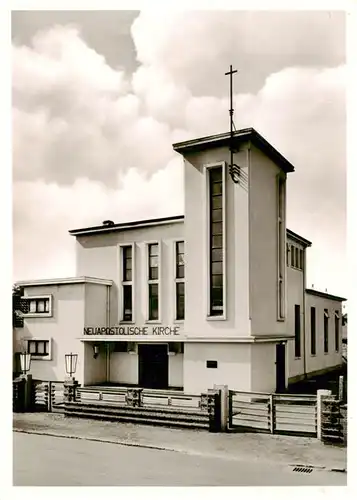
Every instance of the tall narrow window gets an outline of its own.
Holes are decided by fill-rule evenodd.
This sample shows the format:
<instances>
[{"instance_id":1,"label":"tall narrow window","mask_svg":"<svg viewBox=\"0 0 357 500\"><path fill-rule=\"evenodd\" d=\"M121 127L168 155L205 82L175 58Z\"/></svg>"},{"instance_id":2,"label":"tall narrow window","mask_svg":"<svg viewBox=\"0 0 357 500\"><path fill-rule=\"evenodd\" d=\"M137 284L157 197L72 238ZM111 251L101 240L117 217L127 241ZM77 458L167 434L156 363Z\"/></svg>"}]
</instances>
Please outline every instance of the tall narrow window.
<instances>
[{"instance_id":1,"label":"tall narrow window","mask_svg":"<svg viewBox=\"0 0 357 500\"><path fill-rule=\"evenodd\" d=\"M301 331L300 310L300 305L295 305L295 357L300 359L301 355Z\"/></svg>"},{"instance_id":2,"label":"tall narrow window","mask_svg":"<svg viewBox=\"0 0 357 500\"><path fill-rule=\"evenodd\" d=\"M328 341L329 331L328 325L329 317L328 309L324 309L324 353L328 353L329 343Z\"/></svg>"},{"instance_id":3,"label":"tall narrow window","mask_svg":"<svg viewBox=\"0 0 357 500\"><path fill-rule=\"evenodd\" d=\"M224 275L223 262L223 206L223 171L222 167L217 167L209 169L209 239L210 251L209 255L210 269L210 305L209 310L210 316L223 316L224 312L224 296L223 279Z\"/></svg>"},{"instance_id":4,"label":"tall narrow window","mask_svg":"<svg viewBox=\"0 0 357 500\"><path fill-rule=\"evenodd\" d=\"M301 249L299 250L300 256L300 269L303 270L304 270L304 253L303 249Z\"/></svg>"},{"instance_id":5,"label":"tall narrow window","mask_svg":"<svg viewBox=\"0 0 357 500\"><path fill-rule=\"evenodd\" d=\"M133 270L132 245L122 247L122 288L123 292L122 321L133 321L133 302L132 297L133 289L132 291Z\"/></svg>"},{"instance_id":6,"label":"tall narrow window","mask_svg":"<svg viewBox=\"0 0 357 500\"><path fill-rule=\"evenodd\" d=\"M183 320L185 313L185 284L184 280L185 276L184 253L184 242L180 241L175 243L175 283L176 303L176 307L175 320Z\"/></svg>"},{"instance_id":7,"label":"tall narrow window","mask_svg":"<svg viewBox=\"0 0 357 500\"><path fill-rule=\"evenodd\" d=\"M340 322L339 311L335 311L335 351L337 352L339 351L340 335L339 330L340 332Z\"/></svg>"},{"instance_id":8,"label":"tall narrow window","mask_svg":"<svg viewBox=\"0 0 357 500\"><path fill-rule=\"evenodd\" d=\"M286 249L285 240L286 233L285 224L285 179L280 175L278 175L277 209L277 234L278 240L277 244L278 248L278 295L277 299L278 305L278 319L283 320L285 317L285 253Z\"/></svg>"},{"instance_id":9,"label":"tall narrow window","mask_svg":"<svg viewBox=\"0 0 357 500\"><path fill-rule=\"evenodd\" d=\"M310 323L311 343L311 355L316 355L316 311L315 307L311 307L310 314Z\"/></svg>"},{"instance_id":10,"label":"tall narrow window","mask_svg":"<svg viewBox=\"0 0 357 500\"><path fill-rule=\"evenodd\" d=\"M288 242L286 245L286 264L288 268L289 266L289 260L290 248Z\"/></svg>"},{"instance_id":11,"label":"tall narrow window","mask_svg":"<svg viewBox=\"0 0 357 500\"><path fill-rule=\"evenodd\" d=\"M148 278L149 312L149 320L159 320L159 247L158 243L148 244Z\"/></svg>"}]
</instances>

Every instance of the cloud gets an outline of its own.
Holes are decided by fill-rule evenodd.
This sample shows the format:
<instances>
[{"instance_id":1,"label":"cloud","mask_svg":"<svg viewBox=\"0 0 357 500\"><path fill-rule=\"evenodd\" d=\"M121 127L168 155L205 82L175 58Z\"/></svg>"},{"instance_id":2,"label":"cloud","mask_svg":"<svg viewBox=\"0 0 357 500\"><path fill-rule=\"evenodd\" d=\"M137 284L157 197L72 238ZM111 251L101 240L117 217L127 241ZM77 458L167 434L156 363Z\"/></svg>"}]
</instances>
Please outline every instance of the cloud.
<instances>
[{"instance_id":1,"label":"cloud","mask_svg":"<svg viewBox=\"0 0 357 500\"><path fill-rule=\"evenodd\" d=\"M70 27L56 27L36 35L30 47L13 46L13 73L14 242L16 274L19 278L58 275L58 262L73 262L67 229L96 224L108 218L116 221L183 213L183 194L181 158L172 151L172 143L229 130L226 70L232 61L241 57L249 64L239 75L235 89L242 90L241 77L246 78L246 90L234 95L235 123L237 128L253 126L295 165L297 171L289 177L288 226L313 241L312 255L314 284L332 287L325 278L327 257L323 266L314 249L325 251L330 239L336 240L328 257L343 263L345 234L345 74L340 41L343 23L335 24L334 36L329 31L331 20L328 14L319 18L284 14L281 18L247 13L164 13L165 21L145 11L133 23L132 32L140 65L132 76L114 68L82 40L80 32ZM331 274L333 285L340 286L343 279L336 272ZM316 31L307 30L312 20L316 21ZM286 36L283 48L276 33Z\"/></svg>"},{"instance_id":2,"label":"cloud","mask_svg":"<svg viewBox=\"0 0 357 500\"><path fill-rule=\"evenodd\" d=\"M14 279L46 278L75 275L75 255L74 238L67 233L69 229L101 224L103 220L113 219L117 222L124 222L141 218L151 218L183 214L183 173L180 160L178 156L165 167L147 178L135 169L130 169L121 179L121 188L106 186L102 183L79 177L71 186L60 185L55 183L47 183L42 180L32 181L19 181L14 183L13 194L14 211L13 215L14 231Z\"/></svg>"}]
</instances>

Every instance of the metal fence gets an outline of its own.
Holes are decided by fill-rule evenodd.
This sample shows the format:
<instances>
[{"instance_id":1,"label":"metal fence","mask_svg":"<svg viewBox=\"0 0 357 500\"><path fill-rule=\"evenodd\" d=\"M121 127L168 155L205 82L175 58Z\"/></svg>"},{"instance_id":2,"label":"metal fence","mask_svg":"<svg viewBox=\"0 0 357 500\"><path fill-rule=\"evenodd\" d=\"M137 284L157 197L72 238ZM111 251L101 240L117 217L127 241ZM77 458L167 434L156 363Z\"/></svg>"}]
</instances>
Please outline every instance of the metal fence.
<instances>
[{"instance_id":1,"label":"metal fence","mask_svg":"<svg viewBox=\"0 0 357 500\"><path fill-rule=\"evenodd\" d=\"M63 382L57 381L48 381L32 380L32 410L40 412L42 411L47 412L63 412L64 405Z\"/></svg>"},{"instance_id":2,"label":"metal fence","mask_svg":"<svg viewBox=\"0 0 357 500\"><path fill-rule=\"evenodd\" d=\"M317 437L317 400L316 396L306 395L288 395L253 392L233 391L229 391L229 414L228 425L230 430L241 430L272 433L305 435Z\"/></svg>"}]
</instances>

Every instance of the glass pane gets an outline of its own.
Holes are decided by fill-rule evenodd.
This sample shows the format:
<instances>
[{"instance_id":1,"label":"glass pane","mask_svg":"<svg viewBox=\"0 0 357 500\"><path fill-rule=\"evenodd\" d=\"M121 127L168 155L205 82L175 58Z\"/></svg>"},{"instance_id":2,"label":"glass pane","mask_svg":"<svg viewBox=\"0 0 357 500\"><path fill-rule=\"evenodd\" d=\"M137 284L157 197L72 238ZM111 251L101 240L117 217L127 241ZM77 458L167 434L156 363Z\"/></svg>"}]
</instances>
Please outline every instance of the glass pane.
<instances>
[{"instance_id":1,"label":"glass pane","mask_svg":"<svg viewBox=\"0 0 357 500\"><path fill-rule=\"evenodd\" d=\"M221 209L222 207L222 196L215 196L213 197L212 198L212 203L211 207L213 210L216 209Z\"/></svg>"},{"instance_id":2,"label":"glass pane","mask_svg":"<svg viewBox=\"0 0 357 500\"><path fill-rule=\"evenodd\" d=\"M184 254L178 254L177 257L177 263L180 265L184 265Z\"/></svg>"},{"instance_id":3,"label":"glass pane","mask_svg":"<svg viewBox=\"0 0 357 500\"><path fill-rule=\"evenodd\" d=\"M124 252L124 258L125 260L130 259L131 259L132 255L132 247L130 246L123 248Z\"/></svg>"},{"instance_id":4,"label":"glass pane","mask_svg":"<svg viewBox=\"0 0 357 500\"><path fill-rule=\"evenodd\" d=\"M149 287L149 296L151 297L158 296L158 285L156 284L150 284Z\"/></svg>"},{"instance_id":5,"label":"glass pane","mask_svg":"<svg viewBox=\"0 0 357 500\"><path fill-rule=\"evenodd\" d=\"M209 170L210 178L211 181L221 181L222 179L222 168L220 167L216 168L213 168Z\"/></svg>"},{"instance_id":6,"label":"glass pane","mask_svg":"<svg viewBox=\"0 0 357 500\"><path fill-rule=\"evenodd\" d=\"M33 341L28 341L28 352L32 354L35 354L36 352L36 343Z\"/></svg>"},{"instance_id":7,"label":"glass pane","mask_svg":"<svg viewBox=\"0 0 357 500\"><path fill-rule=\"evenodd\" d=\"M132 259L126 259L124 267L126 268L124 269L130 269L131 271L132 267Z\"/></svg>"},{"instance_id":8,"label":"glass pane","mask_svg":"<svg viewBox=\"0 0 357 500\"><path fill-rule=\"evenodd\" d=\"M149 269L149 279L152 280L157 280L158 278L158 268L156 267L154 267Z\"/></svg>"},{"instance_id":9,"label":"glass pane","mask_svg":"<svg viewBox=\"0 0 357 500\"><path fill-rule=\"evenodd\" d=\"M185 284L183 283L177 283L176 286L176 291L177 295L184 295L185 289Z\"/></svg>"},{"instance_id":10,"label":"glass pane","mask_svg":"<svg viewBox=\"0 0 357 500\"><path fill-rule=\"evenodd\" d=\"M213 262L221 262L223 259L223 249L212 249L211 254L211 258Z\"/></svg>"},{"instance_id":11,"label":"glass pane","mask_svg":"<svg viewBox=\"0 0 357 500\"><path fill-rule=\"evenodd\" d=\"M131 269L127 269L125 272L124 279L124 281L132 281L132 271Z\"/></svg>"},{"instance_id":12,"label":"glass pane","mask_svg":"<svg viewBox=\"0 0 357 500\"><path fill-rule=\"evenodd\" d=\"M220 182L216 182L218 183L213 183L211 186L211 192L212 196L219 195L223 194L222 193L222 183Z\"/></svg>"},{"instance_id":13,"label":"glass pane","mask_svg":"<svg viewBox=\"0 0 357 500\"><path fill-rule=\"evenodd\" d=\"M32 313L36 312L36 302L35 300L31 300L30 303L30 313Z\"/></svg>"},{"instance_id":14,"label":"glass pane","mask_svg":"<svg viewBox=\"0 0 357 500\"><path fill-rule=\"evenodd\" d=\"M176 247L176 253L179 254L183 254L184 252L184 242L177 242Z\"/></svg>"},{"instance_id":15,"label":"glass pane","mask_svg":"<svg viewBox=\"0 0 357 500\"><path fill-rule=\"evenodd\" d=\"M149 266L152 267L158 267L158 256L151 256L149 259Z\"/></svg>"},{"instance_id":16,"label":"glass pane","mask_svg":"<svg viewBox=\"0 0 357 500\"><path fill-rule=\"evenodd\" d=\"M44 354L45 354L45 342L43 341L37 341L37 352L39 355Z\"/></svg>"},{"instance_id":17,"label":"glass pane","mask_svg":"<svg viewBox=\"0 0 357 500\"><path fill-rule=\"evenodd\" d=\"M212 235L211 242L212 249L213 248L222 248L223 246L223 239L222 235Z\"/></svg>"},{"instance_id":18,"label":"glass pane","mask_svg":"<svg viewBox=\"0 0 357 500\"><path fill-rule=\"evenodd\" d=\"M215 209L217 210L212 210L212 220L213 222L218 221L222 221L223 219L223 213L222 209Z\"/></svg>"},{"instance_id":19,"label":"glass pane","mask_svg":"<svg viewBox=\"0 0 357 500\"><path fill-rule=\"evenodd\" d=\"M124 315L127 315L132 313L132 289L131 285L126 285L125 287L124 285L123 296L124 294L123 300L124 298L124 307L123 305L124 311Z\"/></svg>"},{"instance_id":20,"label":"glass pane","mask_svg":"<svg viewBox=\"0 0 357 500\"><path fill-rule=\"evenodd\" d=\"M37 308L38 312L45 312L45 301L43 300L39 300L37 303Z\"/></svg>"},{"instance_id":21,"label":"glass pane","mask_svg":"<svg viewBox=\"0 0 357 500\"><path fill-rule=\"evenodd\" d=\"M149 256L158 256L158 244L150 244L149 247Z\"/></svg>"},{"instance_id":22,"label":"glass pane","mask_svg":"<svg viewBox=\"0 0 357 500\"><path fill-rule=\"evenodd\" d=\"M223 274L223 263L221 262L212 262L211 266L211 270L213 275L218 274Z\"/></svg>"},{"instance_id":23,"label":"glass pane","mask_svg":"<svg viewBox=\"0 0 357 500\"><path fill-rule=\"evenodd\" d=\"M185 269L184 266L176 266L176 278L184 278L185 276L185 271L184 273Z\"/></svg>"},{"instance_id":24,"label":"glass pane","mask_svg":"<svg viewBox=\"0 0 357 500\"><path fill-rule=\"evenodd\" d=\"M215 287L222 287L223 285L223 276L222 274L218 274L216 275L212 275L211 280L212 286Z\"/></svg>"},{"instance_id":25,"label":"glass pane","mask_svg":"<svg viewBox=\"0 0 357 500\"><path fill-rule=\"evenodd\" d=\"M301 250L300 248L300 267L303 271L304 266L303 257L304 257L303 252L302 248Z\"/></svg>"},{"instance_id":26,"label":"glass pane","mask_svg":"<svg viewBox=\"0 0 357 500\"><path fill-rule=\"evenodd\" d=\"M45 312L49 312L49 299L45 299Z\"/></svg>"},{"instance_id":27,"label":"glass pane","mask_svg":"<svg viewBox=\"0 0 357 500\"><path fill-rule=\"evenodd\" d=\"M212 234L215 235L219 235L223 234L223 226L222 222L213 222L212 225Z\"/></svg>"}]
</instances>

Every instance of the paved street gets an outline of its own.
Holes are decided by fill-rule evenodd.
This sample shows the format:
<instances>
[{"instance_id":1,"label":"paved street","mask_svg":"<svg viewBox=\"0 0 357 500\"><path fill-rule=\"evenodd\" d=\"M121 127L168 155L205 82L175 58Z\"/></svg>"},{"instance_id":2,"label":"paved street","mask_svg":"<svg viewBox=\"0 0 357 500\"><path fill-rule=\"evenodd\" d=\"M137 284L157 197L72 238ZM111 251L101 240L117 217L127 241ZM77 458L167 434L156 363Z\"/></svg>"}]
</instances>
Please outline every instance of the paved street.
<instances>
[{"instance_id":1,"label":"paved street","mask_svg":"<svg viewBox=\"0 0 357 500\"><path fill-rule=\"evenodd\" d=\"M116 444L14 432L14 486L300 486L342 486L346 485L347 474L315 470L309 474L292 472L292 467L272 464L236 460L230 457L224 458L220 457L191 455L187 453L126 446Z\"/></svg>"}]
</instances>

